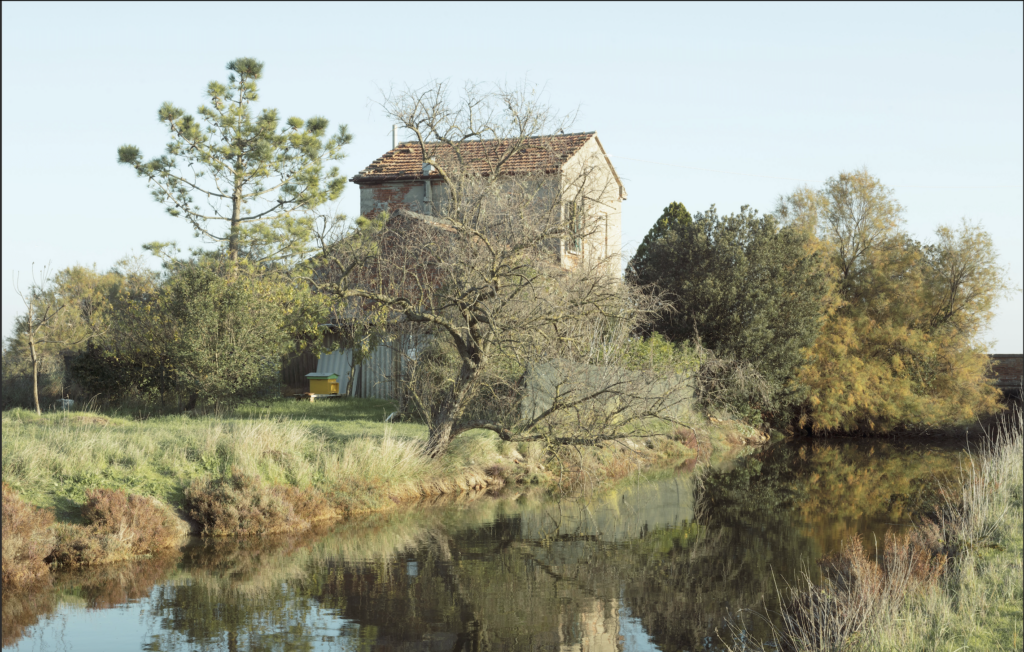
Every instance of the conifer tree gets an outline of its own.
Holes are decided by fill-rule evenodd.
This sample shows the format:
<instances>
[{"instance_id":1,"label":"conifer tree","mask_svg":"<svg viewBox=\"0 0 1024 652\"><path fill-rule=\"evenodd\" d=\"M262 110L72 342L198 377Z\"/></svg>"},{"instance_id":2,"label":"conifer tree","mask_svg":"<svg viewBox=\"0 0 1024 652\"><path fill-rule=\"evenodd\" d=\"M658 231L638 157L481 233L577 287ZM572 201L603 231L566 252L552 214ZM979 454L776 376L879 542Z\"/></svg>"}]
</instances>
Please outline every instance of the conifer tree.
<instances>
[{"instance_id":1,"label":"conifer tree","mask_svg":"<svg viewBox=\"0 0 1024 652\"><path fill-rule=\"evenodd\" d=\"M679 203L672 203L652 228L631 263L630 281L645 287L655 286L671 300L676 311L662 315L651 327L676 342L698 339L718 355L748 363L774 385L779 403L786 404L797 393L790 383L803 359L803 349L811 345L818 332L829 281L818 254L808 249L806 230L790 226L782 227L772 215L761 215L744 205L738 215L719 216L714 206L692 217Z\"/></svg>"},{"instance_id":2,"label":"conifer tree","mask_svg":"<svg viewBox=\"0 0 1024 652\"><path fill-rule=\"evenodd\" d=\"M259 99L257 81L262 78L264 63L247 57L228 62L228 85L211 80L207 88L208 104L200 105L197 118L166 101L158 111L158 119L167 126L171 136L166 153L145 162L139 148L127 144L118 149L118 162L133 167L147 182L155 199L165 205L168 214L187 220L198 234L214 242L224 243L233 261L241 254L258 262L301 256L310 238L314 209L339 196L347 181L331 163L340 160L351 137L345 124L328 137L328 119L318 116L305 120L291 116L282 127L277 110L268 108L254 114L254 103ZM217 227L218 223L227 223L227 231Z\"/></svg>"},{"instance_id":3,"label":"conifer tree","mask_svg":"<svg viewBox=\"0 0 1024 652\"><path fill-rule=\"evenodd\" d=\"M692 223L692 217L683 204L679 202L673 202L663 210L662 215L644 238L633 257L627 270L627 278L636 281L637 269L647 269L651 263L652 249L656 244L664 239L671 231L680 229L685 225Z\"/></svg>"}]
</instances>

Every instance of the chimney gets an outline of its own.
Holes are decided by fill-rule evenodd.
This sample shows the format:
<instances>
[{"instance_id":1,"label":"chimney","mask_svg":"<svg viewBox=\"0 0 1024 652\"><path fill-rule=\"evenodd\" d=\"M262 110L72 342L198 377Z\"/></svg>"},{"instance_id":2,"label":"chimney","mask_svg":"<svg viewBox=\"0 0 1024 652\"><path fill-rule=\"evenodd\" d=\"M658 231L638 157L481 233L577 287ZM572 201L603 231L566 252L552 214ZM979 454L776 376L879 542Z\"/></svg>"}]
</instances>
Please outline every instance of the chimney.
<instances>
[{"instance_id":1,"label":"chimney","mask_svg":"<svg viewBox=\"0 0 1024 652\"><path fill-rule=\"evenodd\" d=\"M397 125L393 125L392 130L392 149L396 149L398 144L397 131Z\"/></svg>"}]
</instances>

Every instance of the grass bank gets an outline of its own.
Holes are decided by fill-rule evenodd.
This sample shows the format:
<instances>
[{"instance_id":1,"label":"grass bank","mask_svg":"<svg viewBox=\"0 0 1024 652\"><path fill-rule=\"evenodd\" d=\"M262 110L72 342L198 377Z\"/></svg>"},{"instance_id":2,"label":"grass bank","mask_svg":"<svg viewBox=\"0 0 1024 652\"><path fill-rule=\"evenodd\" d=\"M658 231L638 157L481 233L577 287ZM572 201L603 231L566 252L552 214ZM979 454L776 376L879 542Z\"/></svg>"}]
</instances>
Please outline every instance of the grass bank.
<instances>
[{"instance_id":1,"label":"grass bank","mask_svg":"<svg viewBox=\"0 0 1024 652\"><path fill-rule=\"evenodd\" d=\"M181 415L134 419L112 414L68 411L43 414L17 409L3 412L2 464L6 510L8 494L44 512L21 511L23 521L54 517L57 524L31 540L37 549L46 535L54 541L49 560L74 564L101 563L152 552L142 541L160 541L173 546L175 527L159 533L152 526L171 510L190 522L194 532L209 535L262 534L303 530L316 521L357 513L378 512L425 497L497 490L506 485L534 485L555 491L579 492L643 469L694 464L699 456L745 443L754 433L735 424L705 422L695 430L682 430L666 436L577 450L548 451L540 442L511 444L481 430L458 436L446 457L434 461L422 455L428 432L423 424L383 422L394 406L387 401L357 400L311 403L283 400L215 416L191 417ZM92 505L98 500L117 515L102 515ZM125 522L140 531L124 539ZM5 535L5 578L9 545Z\"/></svg>"},{"instance_id":2,"label":"grass bank","mask_svg":"<svg viewBox=\"0 0 1024 652\"><path fill-rule=\"evenodd\" d=\"M1024 442L1022 417L1019 404L962 463L959 475L943 486L934 513L921 519L906 535L890 535L876 545L864 545L856 538L847 541L840 552L819 561L825 580L816 584L805 574L799 586L788 587L782 597L783 609L779 614L745 614L750 617L772 620L775 643L727 645L727 649L878 652L913 650L1021 650L1024 646ZM741 640L742 623L735 624L734 639Z\"/></svg>"}]
</instances>

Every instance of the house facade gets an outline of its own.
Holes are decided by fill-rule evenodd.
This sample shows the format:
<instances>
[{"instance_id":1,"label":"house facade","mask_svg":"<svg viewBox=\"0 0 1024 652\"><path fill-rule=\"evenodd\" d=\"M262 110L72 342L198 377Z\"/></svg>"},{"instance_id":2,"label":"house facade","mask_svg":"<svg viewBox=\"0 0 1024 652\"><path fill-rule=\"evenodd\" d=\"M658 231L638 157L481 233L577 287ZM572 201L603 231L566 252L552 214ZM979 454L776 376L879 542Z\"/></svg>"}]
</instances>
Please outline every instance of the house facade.
<instances>
[{"instance_id":1,"label":"house facade","mask_svg":"<svg viewBox=\"0 0 1024 652\"><path fill-rule=\"evenodd\" d=\"M615 275L621 275L622 226L622 205L627 193L595 131L528 138L510 145L508 140L467 141L459 145L459 166L463 170L482 175L493 173L495 163L500 161L502 175L539 175L563 200L561 210L568 234L557 246L558 258L565 267L571 268L589 261L602 261ZM368 217L386 210L393 215L402 209L426 216L440 216L447 195L445 178L429 161L452 162L455 157L443 145L427 143L425 147L416 142L398 143L351 179L360 188L360 214Z\"/></svg>"},{"instance_id":2,"label":"house facade","mask_svg":"<svg viewBox=\"0 0 1024 652\"><path fill-rule=\"evenodd\" d=\"M517 205L525 216L536 207L545 211L545 219L559 219L565 226L565 236L551 247L562 267L570 270L589 263L603 266L618 279L622 275L622 204L627 194L596 132L526 138L513 142L501 140L481 140L461 142L456 156L441 143L398 143L351 179L360 189L360 214L369 218L384 211L401 220L412 220L403 234L412 237L431 237L420 228L431 222L444 229L448 192L445 178L436 167L459 172L470 177L499 179L498 184L489 186L496 195L509 196L514 192L509 187L527 188L530 200ZM365 361L353 366L352 351L341 350L319 356L300 355L284 367L282 378L294 393L304 392L310 376L331 375L338 380L338 394L345 394L351 377L351 397L398 399L398 380L404 371L401 353L414 348L413 343L402 340L377 347ZM511 215L499 209L493 214Z\"/></svg>"}]
</instances>

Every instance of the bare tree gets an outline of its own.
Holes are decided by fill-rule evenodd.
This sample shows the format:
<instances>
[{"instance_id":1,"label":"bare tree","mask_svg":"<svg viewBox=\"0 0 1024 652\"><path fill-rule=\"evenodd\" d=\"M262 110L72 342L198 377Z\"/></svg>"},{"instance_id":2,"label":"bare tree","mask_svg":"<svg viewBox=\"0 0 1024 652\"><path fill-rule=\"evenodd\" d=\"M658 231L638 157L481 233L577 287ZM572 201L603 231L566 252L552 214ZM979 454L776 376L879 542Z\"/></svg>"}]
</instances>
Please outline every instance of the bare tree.
<instances>
[{"instance_id":1,"label":"bare tree","mask_svg":"<svg viewBox=\"0 0 1024 652\"><path fill-rule=\"evenodd\" d=\"M453 101L443 81L424 88L388 93L381 103L387 115L417 137L425 171L434 168L445 183L427 214L402 210L373 219L373 225L323 250L327 264L315 281L320 289L344 301L348 315L385 312L392 331L422 335L419 346L397 347L407 359L405 391L411 407L429 426L428 454L440 457L459 433L478 428L491 430L507 441L545 440L552 445L579 445L648 432L674 418L689 389L668 365L627 363L626 354L637 329L666 307L656 295L621 283L617 254L597 246L607 228L592 212L620 188L602 157L564 148L564 139L543 137L570 125L520 87L484 92L474 85ZM562 255L569 238L580 241L578 258Z\"/></svg>"},{"instance_id":2,"label":"bare tree","mask_svg":"<svg viewBox=\"0 0 1024 652\"><path fill-rule=\"evenodd\" d=\"M98 334L97 326L87 313L82 320L87 327L83 332L67 314L76 309L87 312L92 308L88 302L78 302L75 297L65 295L52 285L48 267L43 268L37 281L33 267L28 293L23 293L16 278L14 284L14 289L25 305L27 310L21 330L28 349L32 370L34 406L37 414L41 414L38 383L40 364L47 349L67 347L74 347L90 337Z\"/></svg>"}]
</instances>

